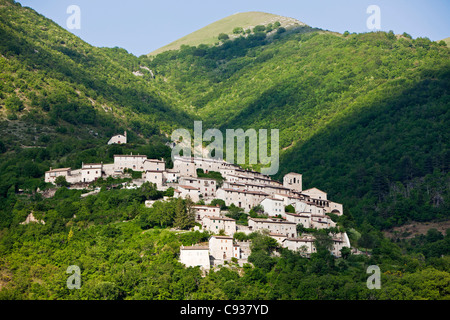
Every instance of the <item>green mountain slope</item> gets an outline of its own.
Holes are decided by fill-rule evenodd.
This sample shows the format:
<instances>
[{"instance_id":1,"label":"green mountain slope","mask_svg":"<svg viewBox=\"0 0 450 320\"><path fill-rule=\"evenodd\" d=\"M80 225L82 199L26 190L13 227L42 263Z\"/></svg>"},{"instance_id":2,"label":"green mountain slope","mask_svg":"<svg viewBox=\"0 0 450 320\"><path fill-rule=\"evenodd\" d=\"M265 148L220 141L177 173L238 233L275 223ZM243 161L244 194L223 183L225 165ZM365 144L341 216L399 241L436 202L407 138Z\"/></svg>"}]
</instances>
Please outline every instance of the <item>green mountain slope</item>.
<instances>
[{"instance_id":1,"label":"green mountain slope","mask_svg":"<svg viewBox=\"0 0 450 320\"><path fill-rule=\"evenodd\" d=\"M110 136L127 130L130 143L147 143L152 137L171 133L174 128L191 123L188 116L177 107L168 91L156 87L150 71L141 67L139 59L122 49L93 47L33 10L5 0L0 0L0 151L2 155L0 159L1 176L0 181L0 195L5 196L8 190L35 189L48 167L70 166L77 167L84 161L102 161L101 151L97 151L96 147L105 146ZM88 149L91 155L84 160L82 154Z\"/></svg>"},{"instance_id":2,"label":"green mountain slope","mask_svg":"<svg viewBox=\"0 0 450 320\"><path fill-rule=\"evenodd\" d=\"M139 68L139 60L124 50L117 49L95 48L84 42L59 26L28 8L17 9L18 4L12 5L9 1L3 0L0 14L1 26L2 77L4 80L1 99L2 113L8 110L10 100L15 96L22 100L20 104L27 111L44 99L50 99L54 96L74 97L99 110L107 110L116 116L122 116L126 109L129 114L139 114L139 117L148 117L149 122L157 124L172 123L177 114L165 92L156 89L151 82L151 75L148 71ZM135 71L140 71L142 76L135 76ZM19 111L12 107L11 112Z\"/></svg>"},{"instance_id":3,"label":"green mountain slope","mask_svg":"<svg viewBox=\"0 0 450 320\"><path fill-rule=\"evenodd\" d=\"M449 155L448 140L450 53L448 48L425 38L411 39L405 36L398 38L392 33L379 32L344 36L303 26L292 32L270 36L259 34L227 41L222 45L210 48L192 47L157 55L148 65L156 71L156 78L162 78L185 96L186 111L205 120L204 127L235 128L275 128L280 130L280 145L283 150L278 178L290 171L304 172L306 186L315 186L328 190L332 198L351 205L347 207L362 223L366 218L380 227L387 227L413 219L418 220L445 217L449 201L448 181ZM404 189L410 183L418 187L414 191L433 190L422 198L410 195L404 196L408 209L396 210L401 202L388 196L399 182ZM423 185L423 179L436 170L441 173L428 178L441 187ZM432 197L444 198L444 202L436 204ZM386 201L384 209L379 206Z\"/></svg>"},{"instance_id":4,"label":"green mountain slope","mask_svg":"<svg viewBox=\"0 0 450 320\"><path fill-rule=\"evenodd\" d=\"M357 34L344 36L304 26L270 33L258 32L213 46L183 47L178 51L165 52L153 58L135 57L122 49L92 47L32 10L5 0L0 2L0 299L139 299L266 300L449 299L450 263L450 230L444 235L435 229L407 240L390 241L379 230L411 220L422 221L448 219L449 200L449 48L425 39L396 38L392 33ZM148 185L135 189L121 189L117 180L97 181L98 194L81 197L84 191L59 188L53 197L47 198L34 191L48 187L43 181L43 173L50 166L79 167L82 162L111 162L113 154L133 152L144 154L151 158L170 157L170 149L164 145L165 137L175 127L192 127L193 118L204 120L204 128L280 128L283 151L279 177L290 170L304 173L305 187L316 186L329 192L331 199L344 203L345 215L333 218L341 230L347 230L353 245L372 254L355 256L349 252L336 260L327 249L330 241L327 230L317 231L316 252L307 258L278 246L276 240L261 234L251 234L252 252L243 268L233 262L205 275L197 268L185 268L178 260L180 246L207 241L209 232L173 231L189 202L179 199L155 203L152 209L144 206L143 201L161 199L165 194ZM382 290L367 289L368 265L378 265L381 270ZM82 287L74 291L67 287L69 265L80 266ZM106 146L108 136L128 129L130 141L126 146ZM46 223L21 224L31 212Z\"/></svg>"},{"instance_id":5,"label":"green mountain slope","mask_svg":"<svg viewBox=\"0 0 450 320\"><path fill-rule=\"evenodd\" d=\"M222 33L228 34L231 37L235 36L232 31L237 27L243 28L244 30L251 29L258 25L264 25L273 24L278 21L280 25L287 28L291 27L304 25L305 24L295 19L263 12L246 12L242 13L237 13L214 22L177 40L150 53L149 56L154 56L165 51L180 49L181 45L196 46L201 44L212 45L218 42L218 35Z\"/></svg>"}]
</instances>

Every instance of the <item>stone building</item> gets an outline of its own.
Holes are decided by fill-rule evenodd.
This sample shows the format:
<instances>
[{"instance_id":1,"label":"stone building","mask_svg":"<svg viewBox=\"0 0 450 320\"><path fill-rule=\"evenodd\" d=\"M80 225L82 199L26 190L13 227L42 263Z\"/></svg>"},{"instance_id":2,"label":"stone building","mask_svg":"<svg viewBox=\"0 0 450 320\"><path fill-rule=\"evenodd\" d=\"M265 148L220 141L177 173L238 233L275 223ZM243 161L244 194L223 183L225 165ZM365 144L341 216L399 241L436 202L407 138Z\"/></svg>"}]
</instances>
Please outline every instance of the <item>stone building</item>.
<instances>
[{"instance_id":1,"label":"stone building","mask_svg":"<svg viewBox=\"0 0 450 320\"><path fill-rule=\"evenodd\" d=\"M71 175L71 168L64 168L52 169L50 166L50 170L46 171L45 174L44 181L48 183L54 183L57 177L60 176L62 176L67 179L65 180L67 181Z\"/></svg>"},{"instance_id":2,"label":"stone building","mask_svg":"<svg viewBox=\"0 0 450 320\"><path fill-rule=\"evenodd\" d=\"M294 173L293 172L286 174L283 178L283 186L287 188L295 191L300 192L302 191L302 174Z\"/></svg>"},{"instance_id":3,"label":"stone building","mask_svg":"<svg viewBox=\"0 0 450 320\"><path fill-rule=\"evenodd\" d=\"M197 222L201 222L203 218L203 217L207 216L214 217L219 217L221 214L221 210L219 206L198 205L195 205L191 207L194 211L195 215L195 221Z\"/></svg>"},{"instance_id":4,"label":"stone building","mask_svg":"<svg viewBox=\"0 0 450 320\"><path fill-rule=\"evenodd\" d=\"M260 204L262 205L264 209L264 213L270 216L276 216L278 215L283 216L285 212L285 209L283 200L271 197L268 197L263 200L262 200Z\"/></svg>"},{"instance_id":5,"label":"stone building","mask_svg":"<svg viewBox=\"0 0 450 320\"><path fill-rule=\"evenodd\" d=\"M114 170L117 172L123 172L125 168L126 169L131 169L135 171L144 171L144 163L146 159L147 161L147 156L143 155L133 155L132 153L129 155L114 155Z\"/></svg>"},{"instance_id":6,"label":"stone building","mask_svg":"<svg viewBox=\"0 0 450 320\"><path fill-rule=\"evenodd\" d=\"M123 135L119 134L112 137L110 139L108 142L108 145L113 144L126 144L127 142L127 132L125 131Z\"/></svg>"},{"instance_id":7,"label":"stone building","mask_svg":"<svg viewBox=\"0 0 450 320\"><path fill-rule=\"evenodd\" d=\"M83 162L81 172L81 182L88 182L86 183L92 182L101 177L102 177L103 165L102 163L90 163L84 164Z\"/></svg>"},{"instance_id":8,"label":"stone building","mask_svg":"<svg viewBox=\"0 0 450 320\"><path fill-rule=\"evenodd\" d=\"M216 192L216 197L224 200L226 205L229 206L232 204L240 208L243 208L245 212L249 212L252 208L260 204L268 195L268 194L262 192L242 190L243 189L219 188Z\"/></svg>"},{"instance_id":9,"label":"stone building","mask_svg":"<svg viewBox=\"0 0 450 320\"><path fill-rule=\"evenodd\" d=\"M280 219L271 218L267 219L253 218L248 218L248 225L252 231L264 230L268 230L269 232L274 233L285 235L287 237L296 237L297 234L296 223L287 221Z\"/></svg>"},{"instance_id":10,"label":"stone building","mask_svg":"<svg viewBox=\"0 0 450 320\"><path fill-rule=\"evenodd\" d=\"M234 244L233 238L229 236L220 236L214 235L209 240L209 248L210 254L214 259L219 260L226 260L230 259L234 257L238 259L240 258L240 250L239 246Z\"/></svg>"}]
</instances>

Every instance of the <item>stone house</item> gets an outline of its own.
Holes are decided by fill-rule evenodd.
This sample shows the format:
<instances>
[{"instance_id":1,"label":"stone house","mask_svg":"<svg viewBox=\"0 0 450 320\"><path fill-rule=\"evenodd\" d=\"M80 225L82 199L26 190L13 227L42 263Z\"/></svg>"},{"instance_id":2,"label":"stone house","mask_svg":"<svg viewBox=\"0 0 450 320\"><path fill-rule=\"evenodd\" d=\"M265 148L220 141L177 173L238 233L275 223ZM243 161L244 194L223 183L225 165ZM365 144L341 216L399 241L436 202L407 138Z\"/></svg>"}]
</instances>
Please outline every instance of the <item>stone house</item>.
<instances>
[{"instance_id":1,"label":"stone house","mask_svg":"<svg viewBox=\"0 0 450 320\"><path fill-rule=\"evenodd\" d=\"M177 197L186 198L189 196L193 202L198 202L200 199L200 189L195 187L183 185L178 185L176 189L174 191L174 197Z\"/></svg>"},{"instance_id":2,"label":"stone house","mask_svg":"<svg viewBox=\"0 0 450 320\"><path fill-rule=\"evenodd\" d=\"M275 233L284 235L287 237L296 237L297 234L296 223L279 219L271 218L267 219L253 218L248 218L248 225L251 229L253 231L263 230L267 230L271 233Z\"/></svg>"},{"instance_id":3,"label":"stone house","mask_svg":"<svg viewBox=\"0 0 450 320\"><path fill-rule=\"evenodd\" d=\"M56 179L58 176L62 176L66 178L66 182L68 180L71 175L71 168L64 168L52 169L50 166L50 170L46 171L45 174L45 179L44 177L45 182L50 183L54 183Z\"/></svg>"},{"instance_id":4,"label":"stone house","mask_svg":"<svg viewBox=\"0 0 450 320\"><path fill-rule=\"evenodd\" d=\"M283 241L283 240L287 238L286 235L282 234L274 233L269 233L269 236L273 238L281 245L282 245Z\"/></svg>"},{"instance_id":5,"label":"stone house","mask_svg":"<svg viewBox=\"0 0 450 320\"><path fill-rule=\"evenodd\" d=\"M81 182L90 182L94 181L102 176L103 167L103 163L92 163L84 164L83 162L81 172Z\"/></svg>"},{"instance_id":6,"label":"stone house","mask_svg":"<svg viewBox=\"0 0 450 320\"><path fill-rule=\"evenodd\" d=\"M292 237L294 238L287 238L282 241L282 246L290 250L300 252L305 255L308 256L312 253L316 252L316 249L314 245L314 241L315 241L313 237L306 237L296 238Z\"/></svg>"},{"instance_id":7,"label":"stone house","mask_svg":"<svg viewBox=\"0 0 450 320\"><path fill-rule=\"evenodd\" d=\"M307 195L312 198L322 200L327 200L327 193L317 188L312 188L305 190L301 191L301 193Z\"/></svg>"},{"instance_id":8,"label":"stone house","mask_svg":"<svg viewBox=\"0 0 450 320\"><path fill-rule=\"evenodd\" d=\"M179 173L180 176L184 176L197 177L197 175L195 163L193 159L192 158L184 157L179 157L175 156L173 162L173 170Z\"/></svg>"},{"instance_id":9,"label":"stone house","mask_svg":"<svg viewBox=\"0 0 450 320\"><path fill-rule=\"evenodd\" d=\"M290 222L293 222L297 224L303 224L301 225L305 228L311 228L311 214L309 213L293 213L285 212L285 219Z\"/></svg>"},{"instance_id":10,"label":"stone house","mask_svg":"<svg viewBox=\"0 0 450 320\"><path fill-rule=\"evenodd\" d=\"M112 137L110 139L108 142L108 145L115 144L126 144L127 142L127 132L125 131L123 135L119 134Z\"/></svg>"},{"instance_id":11,"label":"stone house","mask_svg":"<svg viewBox=\"0 0 450 320\"><path fill-rule=\"evenodd\" d=\"M197 222L201 222L203 218L203 217L207 216L214 217L219 217L221 214L221 210L219 206L198 205L195 205L191 207L194 211L195 215L195 221Z\"/></svg>"},{"instance_id":12,"label":"stone house","mask_svg":"<svg viewBox=\"0 0 450 320\"><path fill-rule=\"evenodd\" d=\"M284 202L283 200L271 197L268 197L263 200L262 200L260 204L262 205L264 209L264 213L270 216L275 216L279 215L283 216L283 215L285 211Z\"/></svg>"},{"instance_id":13,"label":"stone house","mask_svg":"<svg viewBox=\"0 0 450 320\"><path fill-rule=\"evenodd\" d=\"M336 225L336 223L332 221L330 217L326 215L315 214L311 214L311 228L320 229L324 229L337 226Z\"/></svg>"},{"instance_id":14,"label":"stone house","mask_svg":"<svg viewBox=\"0 0 450 320\"><path fill-rule=\"evenodd\" d=\"M187 267L193 267L200 266L201 269L208 270L210 269L210 265L209 246L181 246L180 250L180 254L179 261Z\"/></svg>"},{"instance_id":15,"label":"stone house","mask_svg":"<svg viewBox=\"0 0 450 320\"><path fill-rule=\"evenodd\" d=\"M261 203L261 201L268 197L268 194L262 192L242 190L242 189L223 188L219 188L216 192L216 197L224 200L226 205L229 206L232 204L240 208L243 208L245 212L249 212L251 208L256 206Z\"/></svg>"},{"instance_id":16,"label":"stone house","mask_svg":"<svg viewBox=\"0 0 450 320\"><path fill-rule=\"evenodd\" d=\"M228 260L233 257L239 259L240 259L240 249L238 245L234 244L233 238L229 236L220 236L214 235L209 240L209 248L210 254L214 259L219 260Z\"/></svg>"},{"instance_id":17,"label":"stone house","mask_svg":"<svg viewBox=\"0 0 450 320\"><path fill-rule=\"evenodd\" d=\"M131 169L135 171L144 171L144 163L146 159L147 161L147 156L145 155L135 155L131 154L129 155L114 155L114 170L117 172L123 172L125 168Z\"/></svg>"},{"instance_id":18,"label":"stone house","mask_svg":"<svg viewBox=\"0 0 450 320\"><path fill-rule=\"evenodd\" d=\"M143 163L143 171L165 171L165 164L164 160L152 159L145 159Z\"/></svg>"},{"instance_id":19,"label":"stone house","mask_svg":"<svg viewBox=\"0 0 450 320\"><path fill-rule=\"evenodd\" d=\"M164 178L164 171L148 170L146 170L142 178L147 182L148 182L156 184L156 188L159 190L161 190L165 181Z\"/></svg>"},{"instance_id":20,"label":"stone house","mask_svg":"<svg viewBox=\"0 0 450 320\"><path fill-rule=\"evenodd\" d=\"M224 230L225 234L229 236L233 236L236 231L236 222L234 219L226 217L208 216L204 216L201 222L203 228L208 231L217 234L221 231L219 230Z\"/></svg>"},{"instance_id":21,"label":"stone house","mask_svg":"<svg viewBox=\"0 0 450 320\"><path fill-rule=\"evenodd\" d=\"M200 191L200 193L204 199L210 198L214 198L216 196L216 192L217 184L216 180L208 178L204 178L192 177L183 176L179 178L179 184L187 186L197 187Z\"/></svg>"}]
</instances>

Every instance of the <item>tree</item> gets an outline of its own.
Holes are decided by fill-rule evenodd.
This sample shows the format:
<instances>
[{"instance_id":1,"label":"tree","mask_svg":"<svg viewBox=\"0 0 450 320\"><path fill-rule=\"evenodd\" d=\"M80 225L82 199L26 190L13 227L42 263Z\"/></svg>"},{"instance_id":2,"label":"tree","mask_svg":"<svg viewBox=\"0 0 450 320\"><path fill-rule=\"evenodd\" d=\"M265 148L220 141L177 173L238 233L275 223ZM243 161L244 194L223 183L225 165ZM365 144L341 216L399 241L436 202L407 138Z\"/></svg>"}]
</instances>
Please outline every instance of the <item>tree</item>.
<instances>
[{"instance_id":1,"label":"tree","mask_svg":"<svg viewBox=\"0 0 450 320\"><path fill-rule=\"evenodd\" d=\"M285 212L294 213L295 213L295 208L291 205L289 205L285 207Z\"/></svg>"},{"instance_id":2,"label":"tree","mask_svg":"<svg viewBox=\"0 0 450 320\"><path fill-rule=\"evenodd\" d=\"M320 231L315 234L315 238L314 245L316 249L316 252L311 254L311 263L310 267L311 272L321 274L326 274L334 269L334 258L330 251L333 247L333 241L329 235L325 232Z\"/></svg>"},{"instance_id":3,"label":"tree","mask_svg":"<svg viewBox=\"0 0 450 320\"><path fill-rule=\"evenodd\" d=\"M389 40L393 40L397 38L396 37L393 31L391 30L390 29L387 35L387 36Z\"/></svg>"},{"instance_id":4,"label":"tree","mask_svg":"<svg viewBox=\"0 0 450 320\"><path fill-rule=\"evenodd\" d=\"M213 199L210 204L211 206L215 206L219 205L222 211L223 210L227 208L227 207L224 200L220 199Z\"/></svg>"},{"instance_id":5,"label":"tree","mask_svg":"<svg viewBox=\"0 0 450 320\"><path fill-rule=\"evenodd\" d=\"M12 96L8 98L7 98L5 102L5 106L7 110L14 112L18 112L22 110L23 108L23 103L21 100L21 99L16 96Z\"/></svg>"},{"instance_id":6,"label":"tree","mask_svg":"<svg viewBox=\"0 0 450 320\"><path fill-rule=\"evenodd\" d=\"M263 25L258 25L254 27L253 30L254 33L260 32L264 32L266 29L267 28Z\"/></svg>"},{"instance_id":7,"label":"tree","mask_svg":"<svg viewBox=\"0 0 450 320\"><path fill-rule=\"evenodd\" d=\"M244 209L242 208L237 207L233 204L231 204L228 208L228 212L227 216L231 218L236 220L240 220L240 218L244 215L246 216L245 212L244 214Z\"/></svg>"},{"instance_id":8,"label":"tree","mask_svg":"<svg viewBox=\"0 0 450 320\"><path fill-rule=\"evenodd\" d=\"M427 242L435 242L444 238L443 234L435 228L431 228L427 230L426 237L425 237Z\"/></svg>"},{"instance_id":9,"label":"tree","mask_svg":"<svg viewBox=\"0 0 450 320\"><path fill-rule=\"evenodd\" d=\"M374 247L376 243L376 238L370 233L363 233L359 239L358 240L358 246L362 247L363 248L370 249L374 248Z\"/></svg>"},{"instance_id":10,"label":"tree","mask_svg":"<svg viewBox=\"0 0 450 320\"><path fill-rule=\"evenodd\" d=\"M220 33L218 37L219 40L221 41L225 41L229 39L229 36L228 35L224 33Z\"/></svg>"},{"instance_id":11,"label":"tree","mask_svg":"<svg viewBox=\"0 0 450 320\"><path fill-rule=\"evenodd\" d=\"M56 176L55 182L56 186L61 187L68 187L70 185L66 180L65 176L58 176L57 178Z\"/></svg>"},{"instance_id":12,"label":"tree","mask_svg":"<svg viewBox=\"0 0 450 320\"><path fill-rule=\"evenodd\" d=\"M405 32L401 35L404 37L410 39L412 39L412 36L409 34Z\"/></svg>"},{"instance_id":13,"label":"tree","mask_svg":"<svg viewBox=\"0 0 450 320\"><path fill-rule=\"evenodd\" d=\"M244 29L241 27L237 27L233 29L233 34L239 34L244 33Z\"/></svg>"},{"instance_id":14,"label":"tree","mask_svg":"<svg viewBox=\"0 0 450 320\"><path fill-rule=\"evenodd\" d=\"M140 190L140 194L144 201L145 200L154 200L162 198L162 192L158 191L156 187L156 184L148 182L144 182L141 187Z\"/></svg>"},{"instance_id":15,"label":"tree","mask_svg":"<svg viewBox=\"0 0 450 320\"><path fill-rule=\"evenodd\" d=\"M347 259L351 254L351 249L347 247L344 247L340 250L341 254L341 255L343 259Z\"/></svg>"},{"instance_id":16,"label":"tree","mask_svg":"<svg viewBox=\"0 0 450 320\"><path fill-rule=\"evenodd\" d=\"M175 213L174 220L174 227L181 229L187 229L193 226L194 222L195 222L194 215L194 211L192 207L193 204L189 197L184 202L182 198L178 198L176 201Z\"/></svg>"}]
</instances>

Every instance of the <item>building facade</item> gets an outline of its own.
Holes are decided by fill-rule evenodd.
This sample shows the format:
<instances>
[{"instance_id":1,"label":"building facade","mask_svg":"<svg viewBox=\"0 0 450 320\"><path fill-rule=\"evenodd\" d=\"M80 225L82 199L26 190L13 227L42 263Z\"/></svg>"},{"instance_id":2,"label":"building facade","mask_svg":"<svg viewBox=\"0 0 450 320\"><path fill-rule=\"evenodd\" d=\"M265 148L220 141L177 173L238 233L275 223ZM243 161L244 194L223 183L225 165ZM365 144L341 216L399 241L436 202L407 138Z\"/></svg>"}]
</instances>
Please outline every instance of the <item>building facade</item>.
<instances>
[{"instance_id":1,"label":"building facade","mask_svg":"<svg viewBox=\"0 0 450 320\"><path fill-rule=\"evenodd\" d=\"M297 234L296 223L273 218L266 219L252 218L248 218L248 225L251 229L253 231L263 230L267 230L271 233L275 233L284 235L287 237L295 238Z\"/></svg>"},{"instance_id":2,"label":"building facade","mask_svg":"<svg viewBox=\"0 0 450 320\"><path fill-rule=\"evenodd\" d=\"M210 268L209 246L181 246L180 250L180 254L179 261L187 267L194 267L199 266L205 270L209 270Z\"/></svg>"}]
</instances>

